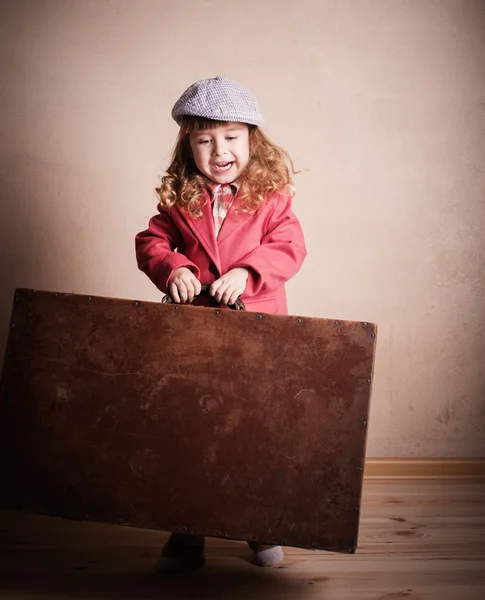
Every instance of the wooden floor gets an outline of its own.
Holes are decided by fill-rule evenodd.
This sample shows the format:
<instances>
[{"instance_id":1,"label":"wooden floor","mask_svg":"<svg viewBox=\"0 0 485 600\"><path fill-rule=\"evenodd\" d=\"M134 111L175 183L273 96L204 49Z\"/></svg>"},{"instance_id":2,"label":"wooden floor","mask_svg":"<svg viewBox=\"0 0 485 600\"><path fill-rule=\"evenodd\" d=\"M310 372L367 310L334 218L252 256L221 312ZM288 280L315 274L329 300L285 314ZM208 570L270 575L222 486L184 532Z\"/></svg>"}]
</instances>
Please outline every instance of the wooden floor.
<instances>
[{"instance_id":1,"label":"wooden floor","mask_svg":"<svg viewBox=\"0 0 485 600\"><path fill-rule=\"evenodd\" d=\"M244 543L208 539L208 564L204 570L181 577L159 577L150 568L167 536L159 532L124 527L74 522L10 512L0 512L0 600L112 598L165 599L202 598L206 599L351 600L485 600L485 482L457 480L365 480L359 547L355 556L287 548L285 563L278 568L262 569L250 565L248 550Z\"/></svg>"}]
</instances>

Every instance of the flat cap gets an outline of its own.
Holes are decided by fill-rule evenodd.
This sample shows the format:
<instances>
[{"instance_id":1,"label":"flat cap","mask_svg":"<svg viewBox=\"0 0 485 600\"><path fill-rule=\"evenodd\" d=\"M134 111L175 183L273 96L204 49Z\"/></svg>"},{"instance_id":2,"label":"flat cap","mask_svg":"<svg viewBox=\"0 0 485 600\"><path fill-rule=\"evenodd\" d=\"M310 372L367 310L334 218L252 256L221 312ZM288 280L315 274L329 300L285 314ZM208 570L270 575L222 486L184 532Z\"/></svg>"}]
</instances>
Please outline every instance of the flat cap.
<instances>
[{"instance_id":1,"label":"flat cap","mask_svg":"<svg viewBox=\"0 0 485 600\"><path fill-rule=\"evenodd\" d=\"M184 115L195 116L210 119L231 122L241 122L259 126L264 123L256 100L252 94L244 87L238 83L225 77L218 76L214 78L201 80L191 85L181 96L172 109L172 118L180 125Z\"/></svg>"}]
</instances>

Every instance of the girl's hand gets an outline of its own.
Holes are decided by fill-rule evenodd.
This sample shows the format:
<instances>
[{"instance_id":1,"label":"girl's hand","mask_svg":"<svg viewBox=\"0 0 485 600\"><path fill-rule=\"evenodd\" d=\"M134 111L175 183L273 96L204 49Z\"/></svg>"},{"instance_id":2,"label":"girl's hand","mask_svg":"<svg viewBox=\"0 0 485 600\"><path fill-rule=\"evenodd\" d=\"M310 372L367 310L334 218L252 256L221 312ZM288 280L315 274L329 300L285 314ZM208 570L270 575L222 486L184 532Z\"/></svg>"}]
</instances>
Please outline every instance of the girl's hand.
<instances>
[{"instance_id":1,"label":"girl's hand","mask_svg":"<svg viewBox=\"0 0 485 600\"><path fill-rule=\"evenodd\" d=\"M179 267L173 271L168 283L169 292L173 300L177 303L193 302L194 297L201 293L201 285L199 281L192 272L191 270L186 267Z\"/></svg>"},{"instance_id":2,"label":"girl's hand","mask_svg":"<svg viewBox=\"0 0 485 600\"><path fill-rule=\"evenodd\" d=\"M235 303L237 299L245 290L249 274L249 270L243 267L239 267L231 270L215 281L212 284L210 288L210 294L214 297L217 302L227 305L230 305Z\"/></svg>"}]
</instances>

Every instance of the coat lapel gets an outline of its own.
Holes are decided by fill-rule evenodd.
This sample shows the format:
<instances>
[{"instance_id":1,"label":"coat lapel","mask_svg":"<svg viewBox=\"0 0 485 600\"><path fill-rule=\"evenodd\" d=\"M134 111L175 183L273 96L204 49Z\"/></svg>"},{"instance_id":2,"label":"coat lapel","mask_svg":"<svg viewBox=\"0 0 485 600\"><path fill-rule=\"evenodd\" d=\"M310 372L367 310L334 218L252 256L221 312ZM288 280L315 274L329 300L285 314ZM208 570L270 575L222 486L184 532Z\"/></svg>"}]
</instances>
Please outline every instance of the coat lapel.
<instances>
[{"instance_id":1,"label":"coat lapel","mask_svg":"<svg viewBox=\"0 0 485 600\"><path fill-rule=\"evenodd\" d=\"M182 216L219 270L221 270L221 266L218 248L218 244L216 239L209 192L205 189L201 205L202 216L199 218L193 218L188 215L182 209L180 212Z\"/></svg>"},{"instance_id":2,"label":"coat lapel","mask_svg":"<svg viewBox=\"0 0 485 600\"><path fill-rule=\"evenodd\" d=\"M220 230L217 242L219 247L223 245L227 240L230 237L234 234L236 230L240 228L250 217L249 215L238 210L238 194L236 194L233 204L230 210L229 210Z\"/></svg>"}]
</instances>

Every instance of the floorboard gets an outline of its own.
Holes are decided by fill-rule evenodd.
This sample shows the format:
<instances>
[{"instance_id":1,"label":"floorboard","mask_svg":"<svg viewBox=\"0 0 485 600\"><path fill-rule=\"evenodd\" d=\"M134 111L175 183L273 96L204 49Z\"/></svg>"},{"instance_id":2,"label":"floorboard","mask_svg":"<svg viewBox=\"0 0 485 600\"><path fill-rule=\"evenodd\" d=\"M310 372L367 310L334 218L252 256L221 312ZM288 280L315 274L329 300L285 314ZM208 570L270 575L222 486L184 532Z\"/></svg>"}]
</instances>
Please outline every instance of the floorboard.
<instances>
[{"instance_id":1,"label":"floorboard","mask_svg":"<svg viewBox=\"0 0 485 600\"><path fill-rule=\"evenodd\" d=\"M485 600L485 482L461 480L401 480L365 479L358 550L354 556L286 548L284 564L277 568L261 569L250 564L247 546L240 542L210 539L207 546L207 565L204 570L181 577L161 577L151 571L151 567L167 537L163 532L93 523L83 523L7 511L0 512L0 599L16 600L125 598L170 600L190 598L213 599L344 600Z\"/></svg>"}]
</instances>

